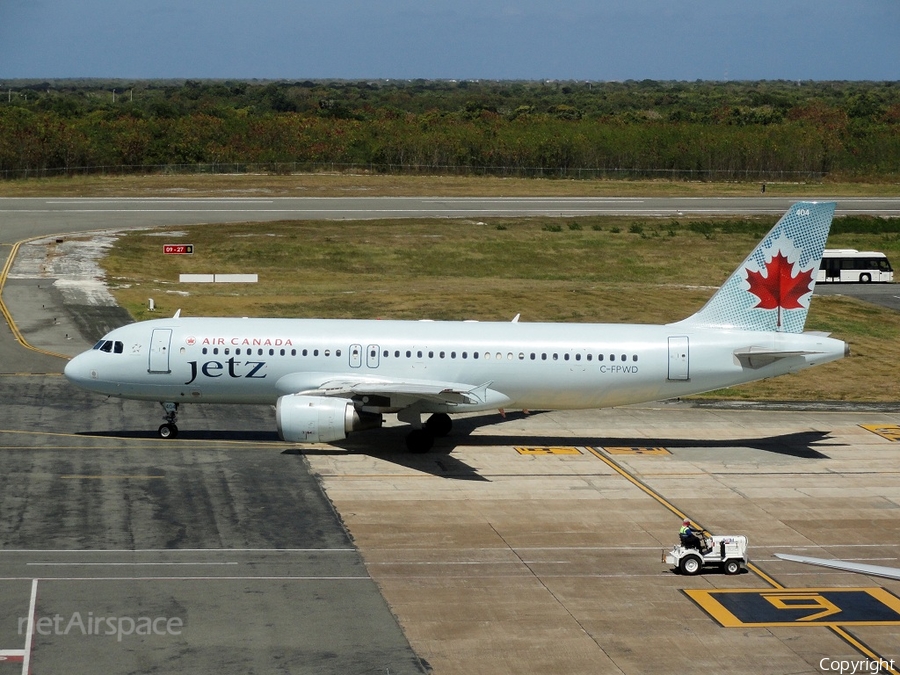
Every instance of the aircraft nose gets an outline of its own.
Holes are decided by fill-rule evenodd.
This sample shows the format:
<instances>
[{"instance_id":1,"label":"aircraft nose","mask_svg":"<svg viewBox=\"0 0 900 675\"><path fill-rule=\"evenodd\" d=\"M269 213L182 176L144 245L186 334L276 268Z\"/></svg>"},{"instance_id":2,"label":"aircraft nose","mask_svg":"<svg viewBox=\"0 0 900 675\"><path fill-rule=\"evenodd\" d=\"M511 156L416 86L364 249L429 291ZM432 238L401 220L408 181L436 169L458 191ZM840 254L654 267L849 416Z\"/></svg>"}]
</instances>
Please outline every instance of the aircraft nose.
<instances>
[{"instance_id":1,"label":"aircraft nose","mask_svg":"<svg viewBox=\"0 0 900 675\"><path fill-rule=\"evenodd\" d=\"M87 362L88 360L85 354L80 354L71 359L66 365L64 369L64 376L72 383L78 385L83 386L92 379L91 376L90 368Z\"/></svg>"}]
</instances>

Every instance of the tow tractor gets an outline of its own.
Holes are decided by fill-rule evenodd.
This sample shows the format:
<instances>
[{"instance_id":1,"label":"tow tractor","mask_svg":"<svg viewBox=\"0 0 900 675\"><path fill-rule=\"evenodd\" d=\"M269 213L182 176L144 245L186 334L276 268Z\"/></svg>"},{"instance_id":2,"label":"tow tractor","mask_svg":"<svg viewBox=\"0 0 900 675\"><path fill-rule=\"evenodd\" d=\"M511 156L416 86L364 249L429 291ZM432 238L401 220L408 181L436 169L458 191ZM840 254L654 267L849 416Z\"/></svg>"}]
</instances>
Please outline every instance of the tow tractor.
<instances>
[{"instance_id":1,"label":"tow tractor","mask_svg":"<svg viewBox=\"0 0 900 675\"><path fill-rule=\"evenodd\" d=\"M701 549L690 548L680 544L675 546L668 552L664 552L663 561L676 567L683 575L694 575L699 574L702 568L714 566L721 567L725 574L733 575L739 573L749 560L747 556L747 537L742 535L710 535L704 531L703 537L699 537Z\"/></svg>"}]
</instances>

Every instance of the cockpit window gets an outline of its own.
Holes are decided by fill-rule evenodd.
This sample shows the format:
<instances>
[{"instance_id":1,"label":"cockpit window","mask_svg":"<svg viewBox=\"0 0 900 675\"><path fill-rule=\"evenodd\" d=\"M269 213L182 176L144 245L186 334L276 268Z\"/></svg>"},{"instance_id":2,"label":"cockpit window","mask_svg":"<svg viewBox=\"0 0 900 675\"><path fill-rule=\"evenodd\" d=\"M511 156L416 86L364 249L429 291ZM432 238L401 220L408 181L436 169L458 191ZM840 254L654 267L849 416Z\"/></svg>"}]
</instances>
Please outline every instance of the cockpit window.
<instances>
[{"instance_id":1,"label":"cockpit window","mask_svg":"<svg viewBox=\"0 0 900 675\"><path fill-rule=\"evenodd\" d=\"M124 350L124 346L123 342L119 341L102 340L93 347L94 350L98 350L109 353L123 354Z\"/></svg>"}]
</instances>

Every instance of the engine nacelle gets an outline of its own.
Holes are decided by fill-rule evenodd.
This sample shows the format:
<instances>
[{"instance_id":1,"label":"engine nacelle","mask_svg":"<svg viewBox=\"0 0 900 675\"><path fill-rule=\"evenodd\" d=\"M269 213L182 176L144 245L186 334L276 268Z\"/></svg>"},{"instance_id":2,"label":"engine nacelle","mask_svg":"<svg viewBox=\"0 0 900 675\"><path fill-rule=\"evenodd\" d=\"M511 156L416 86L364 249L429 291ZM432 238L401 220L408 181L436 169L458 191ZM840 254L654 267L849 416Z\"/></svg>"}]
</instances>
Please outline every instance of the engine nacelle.
<instances>
[{"instance_id":1,"label":"engine nacelle","mask_svg":"<svg viewBox=\"0 0 900 675\"><path fill-rule=\"evenodd\" d=\"M317 396L295 395L288 395L278 398L276 405L276 419L279 436L284 441L310 443L343 440L350 431L381 427L383 417L379 414L357 412L351 400Z\"/></svg>"}]
</instances>

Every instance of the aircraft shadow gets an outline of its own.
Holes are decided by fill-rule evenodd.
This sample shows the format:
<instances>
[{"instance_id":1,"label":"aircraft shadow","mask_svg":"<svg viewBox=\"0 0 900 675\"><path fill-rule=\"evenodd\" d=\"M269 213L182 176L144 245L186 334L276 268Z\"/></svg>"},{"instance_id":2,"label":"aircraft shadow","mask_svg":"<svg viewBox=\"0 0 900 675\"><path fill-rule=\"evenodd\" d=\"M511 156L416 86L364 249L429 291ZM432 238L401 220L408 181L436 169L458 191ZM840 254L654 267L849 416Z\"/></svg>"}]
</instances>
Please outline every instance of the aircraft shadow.
<instances>
[{"instance_id":1,"label":"aircraft shadow","mask_svg":"<svg viewBox=\"0 0 900 675\"><path fill-rule=\"evenodd\" d=\"M427 453L409 453L404 442L409 427L401 426L358 432L343 441L332 443L333 448L322 448L299 445L290 446L282 451L283 455L319 456L361 454L380 459L413 470L448 479L487 481L475 468L452 456L457 447L522 446L659 447L673 450L755 449L775 455L800 459L828 459L817 447L832 445L829 432L809 431L754 438L719 440L704 438L645 438L602 436L531 435L526 432L511 434L472 435L474 431L485 425L503 426L496 413L454 419L453 431L446 437L436 439L434 447ZM199 430L185 429L179 431L178 440L219 441L237 441L281 444L275 431L251 430ZM82 432L81 436L134 439L159 439L153 429ZM506 413L506 421L521 420L526 416L518 411ZM537 410L529 416L542 414Z\"/></svg>"},{"instance_id":2,"label":"aircraft shadow","mask_svg":"<svg viewBox=\"0 0 900 675\"><path fill-rule=\"evenodd\" d=\"M555 436L470 436L463 441L459 439L457 445L476 446L525 445L532 446L574 446L609 447L662 447L670 450L677 449L754 449L778 455L806 459L826 459L830 457L813 447L829 439L829 432L800 432L778 436L732 440L648 438L593 436L589 437Z\"/></svg>"},{"instance_id":3,"label":"aircraft shadow","mask_svg":"<svg viewBox=\"0 0 900 675\"><path fill-rule=\"evenodd\" d=\"M428 453L411 453L405 447L405 437L409 430L405 427L393 427L380 430L358 432L348 440L332 443L337 449L310 448L299 446L286 450L281 454L296 454L312 456L360 454L383 460L402 467L444 478L458 480L489 481L477 473L475 468L455 458L451 455L457 444L447 442L451 437L437 439L433 448Z\"/></svg>"},{"instance_id":4,"label":"aircraft shadow","mask_svg":"<svg viewBox=\"0 0 900 675\"><path fill-rule=\"evenodd\" d=\"M774 436L730 440L616 437L606 436L577 437L567 436L538 436L522 433L515 435L472 435L473 431L484 425L497 423L497 413L454 420L453 430L449 436L436 439L434 447L429 453L417 454L409 453L405 447L406 427L394 427L354 434L351 439L331 444L341 449L293 448L285 454L332 455L356 453L378 458L411 469L450 479L487 481L476 469L453 457L452 453L457 447L522 446L659 447L676 450L754 449L775 455L800 459L829 459L816 446L831 446L829 431L806 431ZM507 413L506 420L523 419L523 413Z\"/></svg>"}]
</instances>

